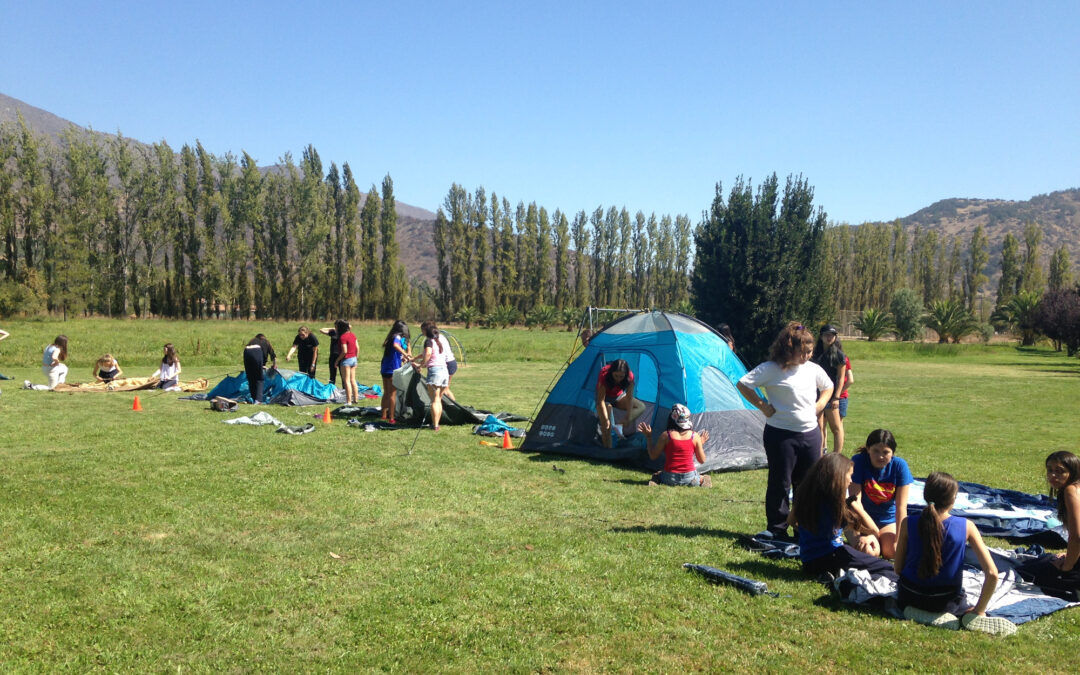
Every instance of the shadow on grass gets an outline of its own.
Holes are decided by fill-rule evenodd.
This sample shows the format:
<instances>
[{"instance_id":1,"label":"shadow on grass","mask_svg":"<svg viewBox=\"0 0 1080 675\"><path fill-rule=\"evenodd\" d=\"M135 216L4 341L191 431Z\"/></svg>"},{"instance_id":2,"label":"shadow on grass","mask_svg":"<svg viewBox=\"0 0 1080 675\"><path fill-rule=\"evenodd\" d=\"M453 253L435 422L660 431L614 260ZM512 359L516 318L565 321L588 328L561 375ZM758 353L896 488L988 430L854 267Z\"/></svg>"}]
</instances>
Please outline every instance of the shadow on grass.
<instances>
[{"instance_id":1,"label":"shadow on grass","mask_svg":"<svg viewBox=\"0 0 1080 675\"><path fill-rule=\"evenodd\" d=\"M728 563L725 567L735 573L752 578L799 582L798 581L814 582L805 576L796 561L786 563L782 560L760 558L752 560Z\"/></svg>"},{"instance_id":2,"label":"shadow on grass","mask_svg":"<svg viewBox=\"0 0 1080 675\"><path fill-rule=\"evenodd\" d=\"M729 539L737 543L746 538L747 534L721 529L667 525L653 525L649 526L614 527L608 531L615 533L622 533L639 534L648 533L680 536L690 538L704 536Z\"/></svg>"}]
</instances>

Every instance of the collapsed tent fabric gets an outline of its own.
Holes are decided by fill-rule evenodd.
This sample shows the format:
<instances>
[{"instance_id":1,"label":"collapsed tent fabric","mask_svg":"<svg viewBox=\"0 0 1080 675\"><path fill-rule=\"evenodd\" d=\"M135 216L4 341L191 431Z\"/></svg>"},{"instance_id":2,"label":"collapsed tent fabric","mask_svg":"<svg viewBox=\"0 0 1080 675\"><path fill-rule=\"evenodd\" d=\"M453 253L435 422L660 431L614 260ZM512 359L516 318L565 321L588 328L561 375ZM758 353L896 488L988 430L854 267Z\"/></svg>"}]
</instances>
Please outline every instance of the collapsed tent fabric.
<instances>
[{"instance_id":1,"label":"collapsed tent fabric","mask_svg":"<svg viewBox=\"0 0 1080 675\"><path fill-rule=\"evenodd\" d=\"M344 391L331 384L324 384L305 374L289 370L272 369L267 371L264 392L266 402L284 405L310 405L330 402L341 403L346 400ZM208 393L205 398L212 399L218 396L251 403L252 399L246 374L242 372L234 376L227 376Z\"/></svg>"},{"instance_id":2,"label":"collapsed tent fabric","mask_svg":"<svg viewBox=\"0 0 1080 675\"><path fill-rule=\"evenodd\" d=\"M616 359L626 359L635 378L634 396L647 406L639 420L651 424L654 435L663 432L672 404L681 403L690 409L695 431L709 431L710 437L705 446L706 462L697 468L700 472L758 469L767 465L762 443L764 416L746 402L734 385L747 370L716 331L703 322L682 314L653 311L627 315L595 334L582 354L568 366L551 391L529 430L521 450L577 455L612 461L624 461L652 471L662 467L663 459L649 461L643 434L632 435L609 450L601 445L595 405L595 388L601 367ZM621 410L614 421L620 423Z\"/></svg>"},{"instance_id":3,"label":"collapsed tent fabric","mask_svg":"<svg viewBox=\"0 0 1080 675\"><path fill-rule=\"evenodd\" d=\"M150 390L157 389L160 382L159 378L130 377L117 379L110 382L60 383L51 391L66 393L121 392ZM179 382L175 391L194 392L205 390L209 381L205 378L196 378L198 379Z\"/></svg>"}]
</instances>

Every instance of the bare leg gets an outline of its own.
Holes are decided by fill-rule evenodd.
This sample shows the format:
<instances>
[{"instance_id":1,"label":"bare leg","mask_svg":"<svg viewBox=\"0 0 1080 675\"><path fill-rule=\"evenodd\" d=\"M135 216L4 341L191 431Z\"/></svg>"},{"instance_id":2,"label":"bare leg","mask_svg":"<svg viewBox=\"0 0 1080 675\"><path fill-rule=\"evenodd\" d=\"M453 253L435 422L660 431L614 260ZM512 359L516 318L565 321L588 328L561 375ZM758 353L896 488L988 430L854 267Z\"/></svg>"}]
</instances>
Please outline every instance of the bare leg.
<instances>
[{"instance_id":1,"label":"bare leg","mask_svg":"<svg viewBox=\"0 0 1080 675\"><path fill-rule=\"evenodd\" d=\"M442 413L442 398L444 387L429 387L429 391L432 399L431 405L433 428L438 430Z\"/></svg>"},{"instance_id":2,"label":"bare leg","mask_svg":"<svg viewBox=\"0 0 1080 675\"><path fill-rule=\"evenodd\" d=\"M598 417L601 430L601 439L604 448L609 449L612 447L611 434L611 419L613 415L613 411L610 405L605 402L601 404L604 408L598 412Z\"/></svg>"},{"instance_id":3,"label":"bare leg","mask_svg":"<svg viewBox=\"0 0 1080 675\"><path fill-rule=\"evenodd\" d=\"M827 422L827 428L832 430L833 436L833 452L838 453L843 452L844 436L843 421L837 409L827 409L824 414L825 421ZM823 429L823 442L825 437L825 432Z\"/></svg>"}]
</instances>

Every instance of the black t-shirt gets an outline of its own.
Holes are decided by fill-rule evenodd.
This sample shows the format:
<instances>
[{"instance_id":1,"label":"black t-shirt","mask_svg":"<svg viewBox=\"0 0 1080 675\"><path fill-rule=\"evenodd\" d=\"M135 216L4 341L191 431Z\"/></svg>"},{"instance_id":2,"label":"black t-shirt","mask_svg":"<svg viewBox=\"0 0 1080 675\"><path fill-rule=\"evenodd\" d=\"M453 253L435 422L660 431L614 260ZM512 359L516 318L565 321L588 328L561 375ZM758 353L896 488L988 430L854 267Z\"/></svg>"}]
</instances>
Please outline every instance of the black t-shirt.
<instances>
[{"instance_id":1,"label":"black t-shirt","mask_svg":"<svg viewBox=\"0 0 1080 675\"><path fill-rule=\"evenodd\" d=\"M341 351L337 331L332 328L327 334L331 341L329 350L331 356L337 356Z\"/></svg>"},{"instance_id":2,"label":"black t-shirt","mask_svg":"<svg viewBox=\"0 0 1080 675\"><path fill-rule=\"evenodd\" d=\"M823 354L814 357L813 361L824 369L832 381L835 389L837 385L836 379L838 367L845 364L846 358L845 354L839 349L826 350ZM833 396L839 396L839 391L835 391Z\"/></svg>"},{"instance_id":3,"label":"black t-shirt","mask_svg":"<svg viewBox=\"0 0 1080 675\"><path fill-rule=\"evenodd\" d=\"M306 338L302 338L298 335L294 337L293 346L297 347L299 361L305 363L310 363L313 359L315 348L319 347L319 342L314 334L309 334Z\"/></svg>"}]
</instances>

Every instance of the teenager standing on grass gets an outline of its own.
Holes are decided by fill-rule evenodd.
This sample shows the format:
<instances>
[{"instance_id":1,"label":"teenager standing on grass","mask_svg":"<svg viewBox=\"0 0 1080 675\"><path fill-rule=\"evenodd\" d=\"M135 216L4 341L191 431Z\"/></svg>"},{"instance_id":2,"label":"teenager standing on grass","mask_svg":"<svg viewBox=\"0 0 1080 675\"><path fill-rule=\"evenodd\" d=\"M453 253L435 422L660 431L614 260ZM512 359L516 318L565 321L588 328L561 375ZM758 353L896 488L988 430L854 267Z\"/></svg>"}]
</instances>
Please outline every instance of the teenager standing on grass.
<instances>
[{"instance_id":1,"label":"teenager standing on grass","mask_svg":"<svg viewBox=\"0 0 1080 675\"><path fill-rule=\"evenodd\" d=\"M426 338L424 342L424 350L417 367L428 369L426 384L431 401L432 429L438 432L442 414L442 397L449 383L449 377L446 365L446 356L440 339L440 332L433 322L426 322L422 327L422 332Z\"/></svg>"},{"instance_id":2,"label":"teenager standing on grass","mask_svg":"<svg viewBox=\"0 0 1080 675\"><path fill-rule=\"evenodd\" d=\"M1033 582L1049 594L1075 602L1080 600L1080 458L1071 452L1059 451L1048 456L1045 463L1047 481L1050 488L1050 494L1057 499L1058 518L1065 526L1068 538L1066 552L1062 554L1047 554L1035 560L1020 566L1018 571L1025 579Z\"/></svg>"},{"instance_id":3,"label":"teenager standing on grass","mask_svg":"<svg viewBox=\"0 0 1080 675\"><path fill-rule=\"evenodd\" d=\"M276 368L276 354L271 344L264 334L258 333L245 347L243 357L244 368L246 373L250 392L254 403L258 404L263 403L263 396L265 380L264 368L269 362L272 368Z\"/></svg>"},{"instance_id":4,"label":"teenager standing on grass","mask_svg":"<svg viewBox=\"0 0 1080 675\"><path fill-rule=\"evenodd\" d=\"M821 429L822 441L822 451L826 450L826 442L829 429L833 434L833 452L842 452L844 443L843 421L840 412L840 398L843 392L846 379L846 356L842 350L837 328L829 323L821 328L814 351L813 362L819 365L828 375L832 383L832 396L818 416L818 424Z\"/></svg>"},{"instance_id":5,"label":"teenager standing on grass","mask_svg":"<svg viewBox=\"0 0 1080 675\"><path fill-rule=\"evenodd\" d=\"M768 532L780 537L787 537L789 506L788 494L793 482L797 485L821 455L822 441L817 418L833 394L832 382L823 369L809 360L813 350L813 337L803 324L789 322L780 332L770 348L769 360L757 366L738 381L737 387L749 403L760 410L767 417L762 438L768 464L768 481L765 499L765 508ZM767 399L762 399L754 390L760 387L765 390Z\"/></svg>"},{"instance_id":6,"label":"teenager standing on grass","mask_svg":"<svg viewBox=\"0 0 1080 675\"><path fill-rule=\"evenodd\" d=\"M957 481L947 473L933 472L927 477L924 489L925 507L916 524L906 518L900 525L894 568L900 576L898 587L898 604L904 611L905 618L928 625L955 630L961 627L994 634L1011 634L1016 632L1016 626L1002 617L986 617L985 612L997 587L998 571L975 525L966 519L949 515L958 490ZM978 602L973 608L968 605L963 585L963 566L967 545L973 549L985 577Z\"/></svg>"},{"instance_id":7,"label":"teenager standing on grass","mask_svg":"<svg viewBox=\"0 0 1080 675\"><path fill-rule=\"evenodd\" d=\"M383 385L383 390L381 404L381 419L393 424L396 407L396 389L393 383L393 373L405 363L411 362L410 333L408 326L403 320L395 321L383 342L383 357L380 369Z\"/></svg>"},{"instance_id":8,"label":"teenager standing on grass","mask_svg":"<svg viewBox=\"0 0 1080 675\"><path fill-rule=\"evenodd\" d=\"M290 361L293 355L297 353L299 371L314 379L316 375L316 366L318 354L319 342L307 326L301 326L286 356L286 361Z\"/></svg>"},{"instance_id":9,"label":"teenager standing on grass","mask_svg":"<svg viewBox=\"0 0 1080 675\"><path fill-rule=\"evenodd\" d=\"M328 380L331 385L336 383L338 368L338 362L340 354L340 348L339 335L336 329L336 323L335 327L319 329L319 332L330 337L329 356L329 376Z\"/></svg>"},{"instance_id":10,"label":"teenager standing on grass","mask_svg":"<svg viewBox=\"0 0 1080 675\"><path fill-rule=\"evenodd\" d=\"M340 351L337 362L348 404L358 404L358 389L355 376L358 352L357 336L351 331L351 325L343 320L338 320L335 325L335 329L338 335L338 340L340 347Z\"/></svg>"}]
</instances>

